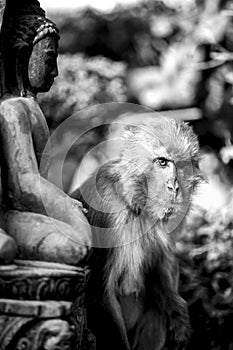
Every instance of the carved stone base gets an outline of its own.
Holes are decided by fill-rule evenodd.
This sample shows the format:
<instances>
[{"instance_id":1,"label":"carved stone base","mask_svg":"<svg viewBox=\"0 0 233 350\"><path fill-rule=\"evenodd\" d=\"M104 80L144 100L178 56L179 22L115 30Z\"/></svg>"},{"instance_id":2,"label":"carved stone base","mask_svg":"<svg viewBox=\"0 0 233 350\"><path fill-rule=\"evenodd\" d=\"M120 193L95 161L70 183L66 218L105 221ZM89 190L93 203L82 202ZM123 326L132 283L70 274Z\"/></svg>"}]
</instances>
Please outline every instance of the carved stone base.
<instances>
[{"instance_id":1,"label":"carved stone base","mask_svg":"<svg viewBox=\"0 0 233 350\"><path fill-rule=\"evenodd\" d=\"M84 294L89 270L65 265L41 262L21 261L16 261L16 265L0 266L0 350L40 350L44 349L49 350L95 350L95 338L88 330L86 322L86 311L83 305Z\"/></svg>"}]
</instances>

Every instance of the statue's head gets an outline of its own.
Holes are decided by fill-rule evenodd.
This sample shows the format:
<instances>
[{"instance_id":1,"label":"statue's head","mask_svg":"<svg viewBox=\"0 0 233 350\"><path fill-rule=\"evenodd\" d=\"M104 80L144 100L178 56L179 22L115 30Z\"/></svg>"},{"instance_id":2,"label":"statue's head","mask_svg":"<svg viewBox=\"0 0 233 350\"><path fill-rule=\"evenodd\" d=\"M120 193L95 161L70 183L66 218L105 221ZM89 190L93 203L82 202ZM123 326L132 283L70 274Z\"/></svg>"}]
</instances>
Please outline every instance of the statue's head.
<instances>
[{"instance_id":1,"label":"statue's head","mask_svg":"<svg viewBox=\"0 0 233 350\"><path fill-rule=\"evenodd\" d=\"M45 13L40 7L38 2L34 1L23 8L20 8L17 13L11 19L8 32L8 40L5 45L7 57L5 61L6 75L6 82L7 90L17 92L22 96L28 91L35 93L48 91L53 83L54 79L58 75L57 62L57 52L59 35L55 24L50 20L45 17Z\"/></svg>"},{"instance_id":2,"label":"statue's head","mask_svg":"<svg viewBox=\"0 0 233 350\"><path fill-rule=\"evenodd\" d=\"M33 45L31 53L29 57L27 73L25 78L28 78L28 89L32 88L38 92L44 92L49 90L53 83L55 77L58 75L57 60L58 33L52 22L45 20L45 22L38 28L38 32L36 36L33 41Z\"/></svg>"}]
</instances>

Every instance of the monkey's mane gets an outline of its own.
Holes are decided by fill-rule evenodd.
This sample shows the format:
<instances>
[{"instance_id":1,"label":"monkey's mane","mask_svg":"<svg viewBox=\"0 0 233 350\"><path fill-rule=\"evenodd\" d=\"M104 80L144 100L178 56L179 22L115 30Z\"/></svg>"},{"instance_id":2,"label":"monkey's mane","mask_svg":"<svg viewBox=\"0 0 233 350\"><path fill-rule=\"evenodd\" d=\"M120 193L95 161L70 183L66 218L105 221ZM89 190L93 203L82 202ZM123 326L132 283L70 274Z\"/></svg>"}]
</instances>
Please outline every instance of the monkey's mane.
<instances>
[{"instance_id":1,"label":"monkey's mane","mask_svg":"<svg viewBox=\"0 0 233 350\"><path fill-rule=\"evenodd\" d=\"M138 143L150 147L152 153L153 151L152 147L156 149L159 145L164 147L173 157L174 162L191 160L195 161L198 159L199 151L199 146L197 137L190 126L184 122L176 121L175 119L160 117L162 118L154 117L156 118L151 118L147 121L142 121L136 124L126 126L122 138L123 141L121 151L123 157L128 148Z\"/></svg>"}]
</instances>

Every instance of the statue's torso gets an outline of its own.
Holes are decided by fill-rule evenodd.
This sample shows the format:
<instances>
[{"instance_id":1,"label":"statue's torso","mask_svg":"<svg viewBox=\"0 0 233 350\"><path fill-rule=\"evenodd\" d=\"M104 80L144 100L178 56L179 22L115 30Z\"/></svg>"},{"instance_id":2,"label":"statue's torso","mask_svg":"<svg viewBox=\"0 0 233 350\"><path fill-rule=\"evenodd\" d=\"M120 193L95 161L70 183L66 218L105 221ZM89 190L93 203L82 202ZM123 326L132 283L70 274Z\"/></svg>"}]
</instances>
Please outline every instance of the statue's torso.
<instances>
[{"instance_id":1,"label":"statue's torso","mask_svg":"<svg viewBox=\"0 0 233 350\"><path fill-rule=\"evenodd\" d=\"M38 165L39 170L42 176L46 177L49 164L49 145L47 144L49 139L49 130L43 113L39 106L38 102L33 98L15 97L11 97L13 98L3 99L0 105L0 113L2 116L5 123L16 123L20 126L21 132L32 136L33 147ZM46 154L43 152L46 146ZM41 165L41 159L43 159L42 166ZM20 137L19 135L15 135L15 137ZM25 150L26 153L29 150Z\"/></svg>"}]
</instances>

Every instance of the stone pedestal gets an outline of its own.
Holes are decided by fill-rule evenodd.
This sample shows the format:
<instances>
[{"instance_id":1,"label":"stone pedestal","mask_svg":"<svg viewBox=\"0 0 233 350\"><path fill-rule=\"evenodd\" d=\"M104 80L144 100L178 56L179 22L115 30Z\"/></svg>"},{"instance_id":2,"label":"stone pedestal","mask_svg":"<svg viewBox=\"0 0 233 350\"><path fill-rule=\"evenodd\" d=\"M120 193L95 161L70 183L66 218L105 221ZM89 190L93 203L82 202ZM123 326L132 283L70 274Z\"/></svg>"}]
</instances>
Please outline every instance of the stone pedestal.
<instances>
[{"instance_id":1,"label":"stone pedestal","mask_svg":"<svg viewBox=\"0 0 233 350\"><path fill-rule=\"evenodd\" d=\"M62 264L34 261L17 260L14 265L0 266L0 350L40 350L44 349L49 350L95 350L95 339L88 329L86 322L86 311L83 305L85 289L89 272L86 268L80 268Z\"/></svg>"}]
</instances>

